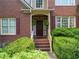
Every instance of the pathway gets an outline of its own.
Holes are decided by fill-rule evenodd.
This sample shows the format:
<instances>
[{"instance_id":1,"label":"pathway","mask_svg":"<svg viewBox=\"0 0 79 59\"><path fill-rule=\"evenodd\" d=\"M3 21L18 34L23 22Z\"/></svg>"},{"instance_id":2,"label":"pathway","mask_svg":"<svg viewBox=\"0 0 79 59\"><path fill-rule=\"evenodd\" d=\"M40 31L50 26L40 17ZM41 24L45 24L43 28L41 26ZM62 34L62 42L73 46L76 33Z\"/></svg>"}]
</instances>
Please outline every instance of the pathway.
<instances>
[{"instance_id":1,"label":"pathway","mask_svg":"<svg viewBox=\"0 0 79 59\"><path fill-rule=\"evenodd\" d=\"M57 59L57 58L54 53L48 52L49 58L50 59Z\"/></svg>"}]
</instances>

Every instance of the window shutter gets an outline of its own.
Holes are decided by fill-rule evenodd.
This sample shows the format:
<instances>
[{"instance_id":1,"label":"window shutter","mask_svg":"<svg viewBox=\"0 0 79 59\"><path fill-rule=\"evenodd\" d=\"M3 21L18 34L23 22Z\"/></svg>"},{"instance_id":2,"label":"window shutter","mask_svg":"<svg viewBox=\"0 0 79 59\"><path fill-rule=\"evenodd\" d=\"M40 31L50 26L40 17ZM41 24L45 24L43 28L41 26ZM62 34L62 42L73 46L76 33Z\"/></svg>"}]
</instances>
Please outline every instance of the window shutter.
<instances>
[{"instance_id":1,"label":"window shutter","mask_svg":"<svg viewBox=\"0 0 79 59\"><path fill-rule=\"evenodd\" d=\"M16 18L16 35L20 35L20 18Z\"/></svg>"}]
</instances>

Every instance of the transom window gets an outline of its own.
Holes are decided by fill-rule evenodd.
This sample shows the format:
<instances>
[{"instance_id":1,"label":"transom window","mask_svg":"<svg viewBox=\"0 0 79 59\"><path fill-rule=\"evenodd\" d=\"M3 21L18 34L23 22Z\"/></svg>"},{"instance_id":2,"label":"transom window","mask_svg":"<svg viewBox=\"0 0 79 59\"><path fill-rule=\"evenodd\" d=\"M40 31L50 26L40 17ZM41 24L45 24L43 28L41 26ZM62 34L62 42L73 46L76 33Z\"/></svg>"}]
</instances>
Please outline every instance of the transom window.
<instances>
[{"instance_id":1,"label":"transom window","mask_svg":"<svg viewBox=\"0 0 79 59\"><path fill-rule=\"evenodd\" d=\"M16 19L14 18L1 18L0 21L0 34L3 35L15 35L16 33Z\"/></svg>"},{"instance_id":2,"label":"transom window","mask_svg":"<svg viewBox=\"0 0 79 59\"><path fill-rule=\"evenodd\" d=\"M76 27L76 20L75 16L56 16L55 18L56 28L62 27L71 28Z\"/></svg>"},{"instance_id":3,"label":"transom window","mask_svg":"<svg viewBox=\"0 0 79 59\"><path fill-rule=\"evenodd\" d=\"M36 8L43 8L43 0L36 0Z\"/></svg>"},{"instance_id":4,"label":"transom window","mask_svg":"<svg viewBox=\"0 0 79 59\"><path fill-rule=\"evenodd\" d=\"M75 0L55 0L55 5L58 6L74 6L75 4Z\"/></svg>"}]
</instances>

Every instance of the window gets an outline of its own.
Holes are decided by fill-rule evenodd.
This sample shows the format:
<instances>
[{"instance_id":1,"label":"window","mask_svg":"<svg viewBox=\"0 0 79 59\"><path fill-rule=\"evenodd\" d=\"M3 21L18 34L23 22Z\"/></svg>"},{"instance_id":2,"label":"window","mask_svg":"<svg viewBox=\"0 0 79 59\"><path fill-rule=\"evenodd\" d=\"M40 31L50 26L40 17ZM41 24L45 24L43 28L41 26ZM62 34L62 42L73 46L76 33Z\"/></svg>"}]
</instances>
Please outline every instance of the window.
<instances>
[{"instance_id":1,"label":"window","mask_svg":"<svg viewBox=\"0 0 79 59\"><path fill-rule=\"evenodd\" d=\"M3 35L15 35L16 33L16 19L14 18L2 18L0 21L1 25L0 23L0 34Z\"/></svg>"},{"instance_id":2,"label":"window","mask_svg":"<svg viewBox=\"0 0 79 59\"><path fill-rule=\"evenodd\" d=\"M36 8L43 8L43 0L36 0Z\"/></svg>"},{"instance_id":3,"label":"window","mask_svg":"<svg viewBox=\"0 0 79 59\"><path fill-rule=\"evenodd\" d=\"M71 28L76 27L76 20L75 16L56 16L55 18L56 28L63 27Z\"/></svg>"},{"instance_id":4,"label":"window","mask_svg":"<svg viewBox=\"0 0 79 59\"><path fill-rule=\"evenodd\" d=\"M75 0L55 0L55 5L58 6L74 6L75 4Z\"/></svg>"}]
</instances>

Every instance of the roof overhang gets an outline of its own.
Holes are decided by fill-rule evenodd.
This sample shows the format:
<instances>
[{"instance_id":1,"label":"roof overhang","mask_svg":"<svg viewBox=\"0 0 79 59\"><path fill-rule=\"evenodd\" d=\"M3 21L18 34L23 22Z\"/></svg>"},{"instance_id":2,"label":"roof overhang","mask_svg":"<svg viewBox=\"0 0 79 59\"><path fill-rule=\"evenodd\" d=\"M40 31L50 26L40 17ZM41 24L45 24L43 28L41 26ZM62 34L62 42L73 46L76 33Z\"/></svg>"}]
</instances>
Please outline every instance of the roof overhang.
<instances>
[{"instance_id":1,"label":"roof overhang","mask_svg":"<svg viewBox=\"0 0 79 59\"><path fill-rule=\"evenodd\" d=\"M46 15L50 13L50 11L54 10L56 9L21 9L22 13L26 13L37 14L42 14Z\"/></svg>"}]
</instances>

